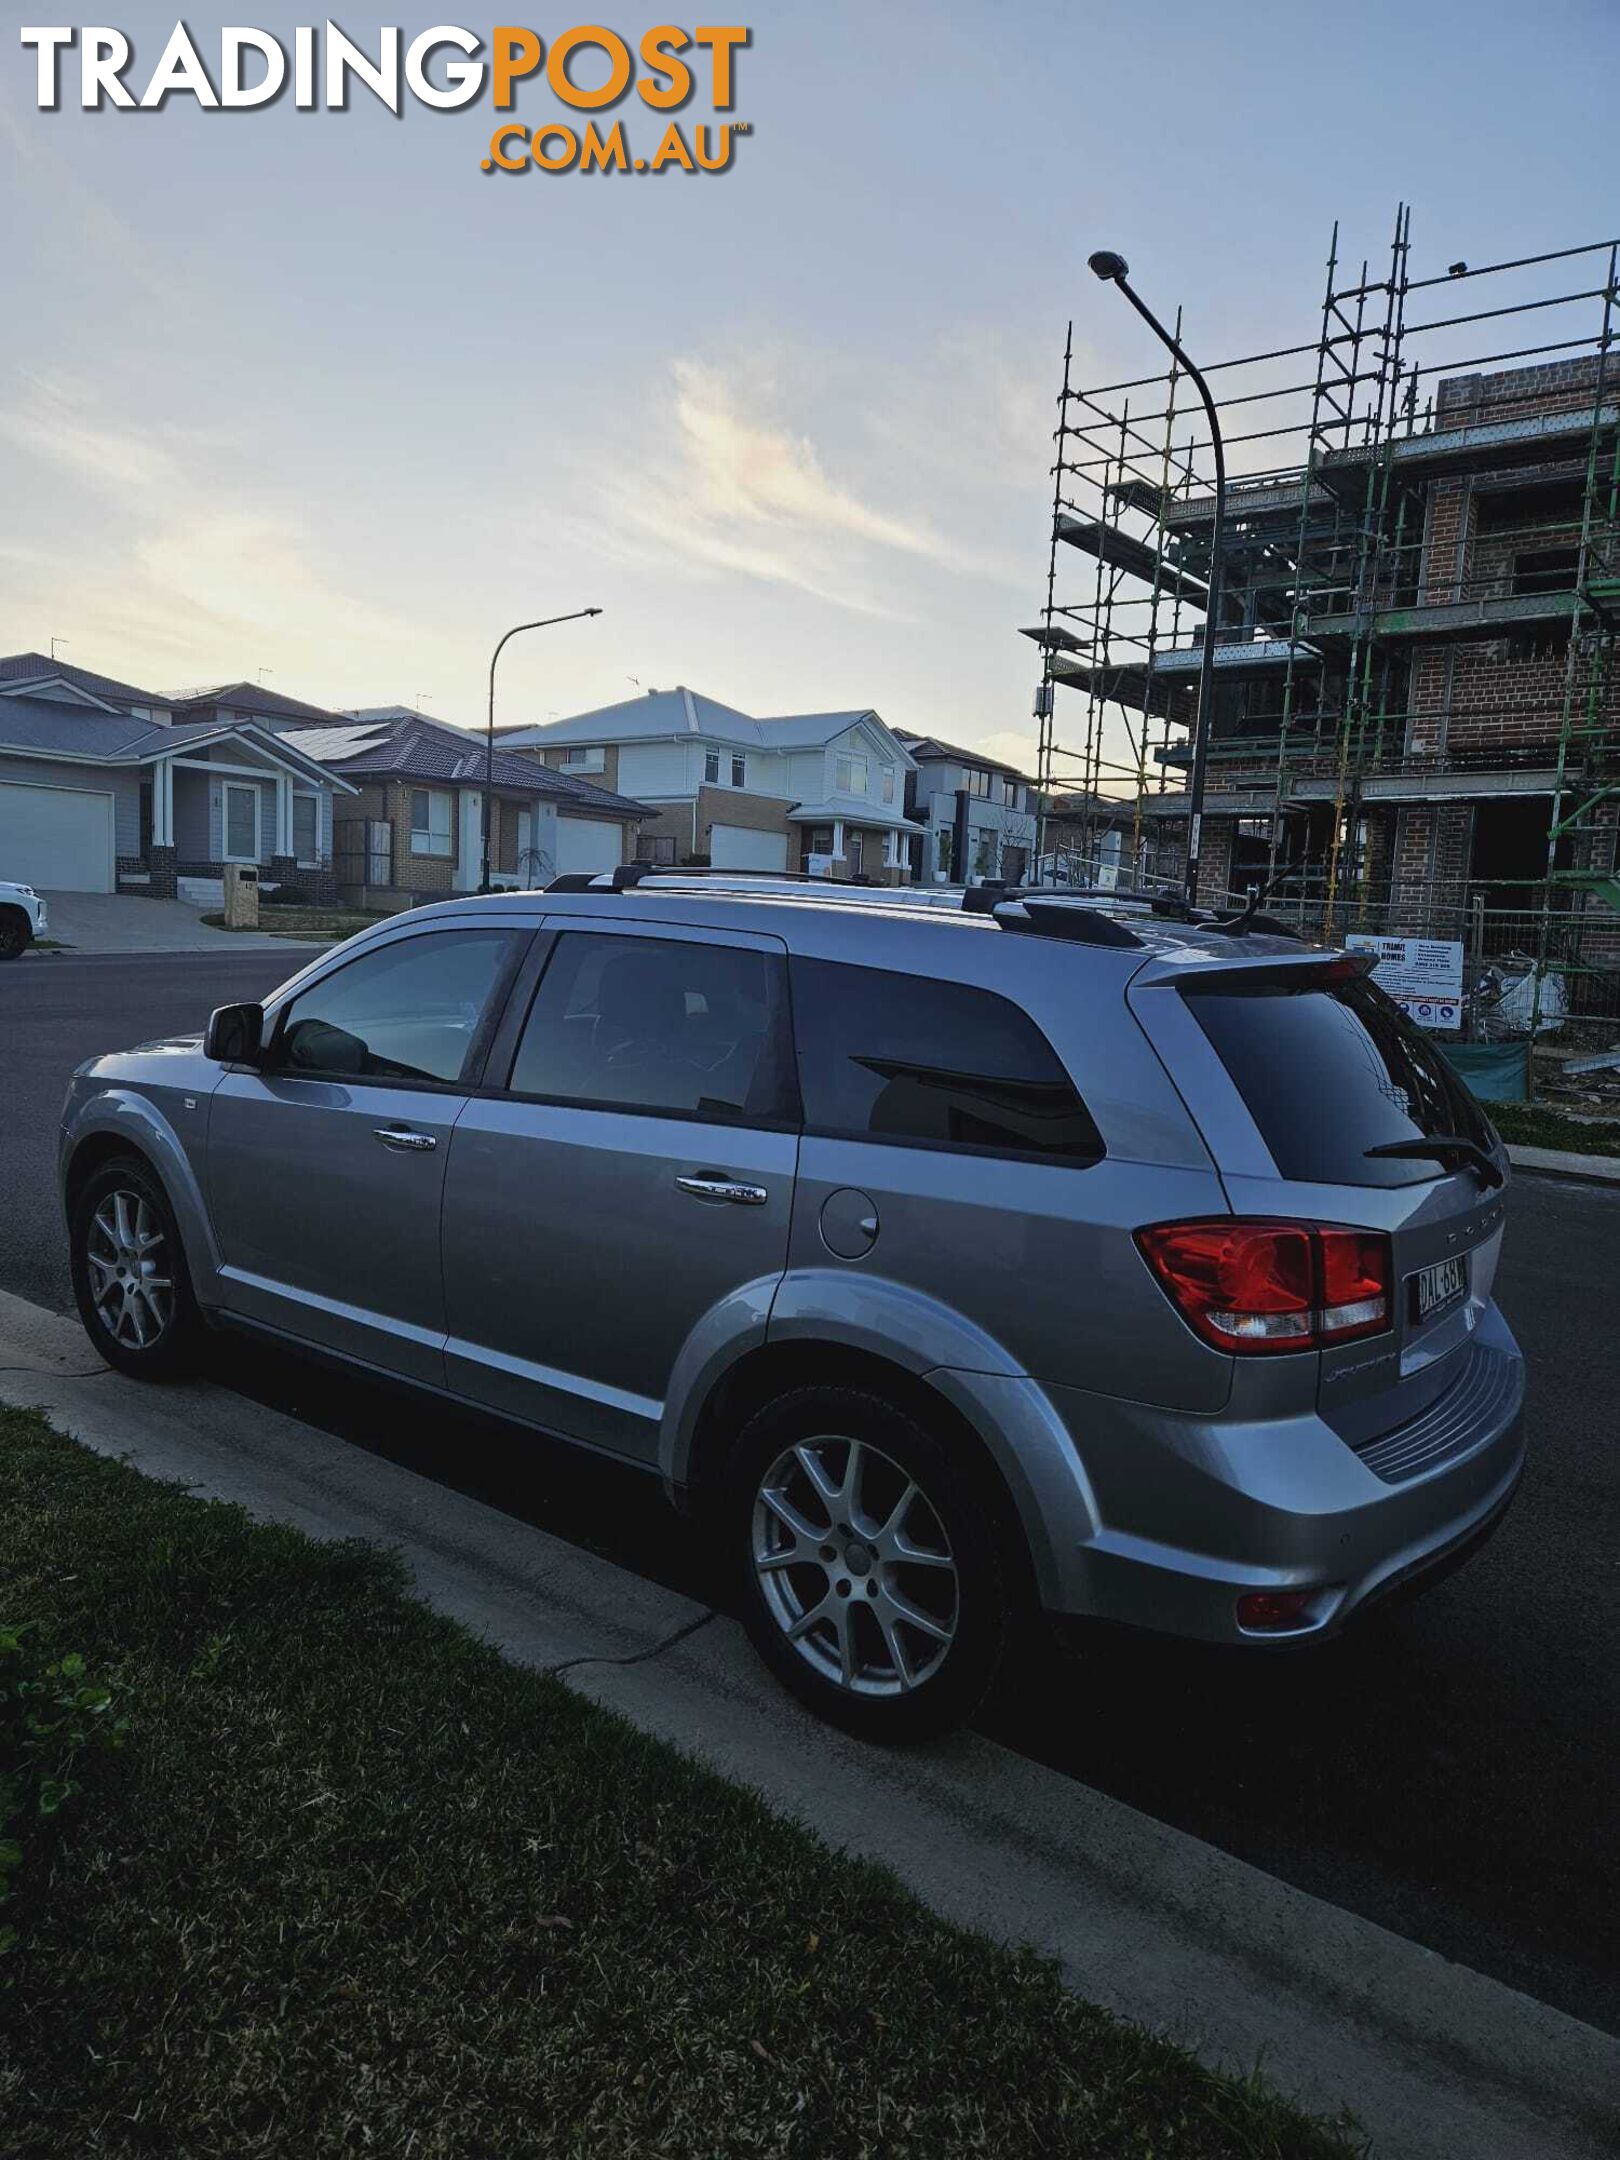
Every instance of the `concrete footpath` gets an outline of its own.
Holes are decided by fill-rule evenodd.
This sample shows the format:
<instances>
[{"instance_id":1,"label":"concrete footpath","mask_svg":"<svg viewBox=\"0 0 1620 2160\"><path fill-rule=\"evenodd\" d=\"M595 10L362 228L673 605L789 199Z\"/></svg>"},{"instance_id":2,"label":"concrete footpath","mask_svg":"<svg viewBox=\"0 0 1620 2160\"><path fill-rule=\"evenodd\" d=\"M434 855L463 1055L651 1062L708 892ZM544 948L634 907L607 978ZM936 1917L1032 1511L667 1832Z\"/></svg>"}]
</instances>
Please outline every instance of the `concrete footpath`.
<instances>
[{"instance_id":1,"label":"concrete footpath","mask_svg":"<svg viewBox=\"0 0 1620 2160\"><path fill-rule=\"evenodd\" d=\"M831 1842L885 1864L941 1915L1052 1955L1077 1993L1188 2045L1214 2065L1262 2074L1310 2110L1355 2115L1378 2155L1423 2160L1591 2160L1620 2150L1620 2041L1294 1888L1112 1799L970 1734L909 1752L867 1749L805 1717L760 1671L734 1623L464 1495L231 1393L202 1383L158 1389L124 1381L101 1367L76 1324L0 1292L0 1401L39 1405L89 1447L319 1537L363 1537L401 1549L421 1596L525 1663L562 1672L565 1684L748 1784ZM1076 1666L1073 1697L1053 1706L1053 1716L1085 1716L1084 1666ZM379 1421L395 1409L379 1390Z\"/></svg>"},{"instance_id":2,"label":"concrete footpath","mask_svg":"<svg viewBox=\"0 0 1620 2160\"><path fill-rule=\"evenodd\" d=\"M1514 1169L1541 1175L1555 1175L1593 1184L1620 1185L1620 1157L1579 1153L1511 1143L1506 1150Z\"/></svg>"}]
</instances>

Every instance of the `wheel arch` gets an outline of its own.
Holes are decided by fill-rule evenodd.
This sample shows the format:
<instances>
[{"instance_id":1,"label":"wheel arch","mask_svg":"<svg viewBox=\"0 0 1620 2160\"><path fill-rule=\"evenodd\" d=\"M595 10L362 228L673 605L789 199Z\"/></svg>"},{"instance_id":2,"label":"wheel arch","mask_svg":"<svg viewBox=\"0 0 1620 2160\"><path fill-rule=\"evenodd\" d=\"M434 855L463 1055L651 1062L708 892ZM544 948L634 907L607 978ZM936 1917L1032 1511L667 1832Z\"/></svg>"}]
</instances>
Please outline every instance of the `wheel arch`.
<instances>
[{"instance_id":1,"label":"wheel arch","mask_svg":"<svg viewBox=\"0 0 1620 2160\"><path fill-rule=\"evenodd\" d=\"M139 1093L121 1092L98 1095L70 1124L63 1141L60 1169L63 1208L69 1222L86 1183L105 1162L124 1156L136 1158L160 1184L176 1221L194 1295L205 1305L218 1273L219 1259L198 1175L178 1136L156 1108Z\"/></svg>"},{"instance_id":2,"label":"wheel arch","mask_svg":"<svg viewBox=\"0 0 1620 2160\"><path fill-rule=\"evenodd\" d=\"M857 1388L878 1394L935 1432L944 1431L972 1465L1019 1575L1019 1587L1031 1604L1040 1600L1044 1572L1031 1535L1032 1527L1005 1474L1001 1461L972 1416L929 1378L877 1353L833 1339L795 1338L761 1344L743 1353L715 1380L695 1418L683 1457L671 1481L678 1505L700 1516L709 1514L724 1489L726 1465L742 1431L754 1415L774 1398L807 1387Z\"/></svg>"},{"instance_id":3,"label":"wheel arch","mask_svg":"<svg viewBox=\"0 0 1620 2160\"><path fill-rule=\"evenodd\" d=\"M64 1203L70 1218L88 1182L103 1165L120 1157L135 1157L155 1176L162 1178L162 1169L151 1153L128 1134L98 1131L85 1135L73 1148L67 1159L63 1181Z\"/></svg>"}]
</instances>

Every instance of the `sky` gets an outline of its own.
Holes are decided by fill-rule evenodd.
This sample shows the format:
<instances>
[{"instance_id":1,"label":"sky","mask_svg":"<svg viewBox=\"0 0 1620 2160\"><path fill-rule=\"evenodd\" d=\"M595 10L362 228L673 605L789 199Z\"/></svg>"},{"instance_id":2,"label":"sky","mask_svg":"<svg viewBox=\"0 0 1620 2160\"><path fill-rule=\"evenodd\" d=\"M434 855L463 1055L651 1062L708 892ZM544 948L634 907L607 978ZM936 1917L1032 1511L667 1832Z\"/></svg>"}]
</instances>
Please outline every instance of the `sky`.
<instances>
[{"instance_id":1,"label":"sky","mask_svg":"<svg viewBox=\"0 0 1620 2160\"><path fill-rule=\"evenodd\" d=\"M1312 338L1332 221L1355 256L1385 250L1397 199L1413 205L1413 270L1501 259L1620 231L1612 94L1620 72L1620 0L1557 0L1509 12L1462 0L1123 5L1114 0L756 0L736 68L735 117L751 127L724 174L482 173L491 108L390 114L362 91L346 111L79 110L75 71L60 110L41 112L15 6L0 36L0 182L8 234L0 290L0 652L36 648L162 692L242 677L334 709L398 701L481 726L491 645L511 623L597 605L602 617L515 639L500 663L498 722L534 723L680 682L755 714L874 707L893 725L1032 760L1036 649L1017 634L1044 603L1057 388L1071 318L1081 381L1151 373L1160 357L1120 297L1085 271L1093 248L1124 251L1137 285L1207 358ZM137 91L175 24L176 9L112 0L105 15L135 42ZM413 34L447 18L487 34L493 17L402 9L344 8L342 30L368 50L385 22ZM226 21L288 33L305 9L188 6L184 12L205 58ZM651 146L664 123L633 100L612 114ZM515 112L532 126L559 113L540 87ZM634 43L656 18L617 11L605 19ZM526 18L548 40L586 15Z\"/></svg>"}]
</instances>

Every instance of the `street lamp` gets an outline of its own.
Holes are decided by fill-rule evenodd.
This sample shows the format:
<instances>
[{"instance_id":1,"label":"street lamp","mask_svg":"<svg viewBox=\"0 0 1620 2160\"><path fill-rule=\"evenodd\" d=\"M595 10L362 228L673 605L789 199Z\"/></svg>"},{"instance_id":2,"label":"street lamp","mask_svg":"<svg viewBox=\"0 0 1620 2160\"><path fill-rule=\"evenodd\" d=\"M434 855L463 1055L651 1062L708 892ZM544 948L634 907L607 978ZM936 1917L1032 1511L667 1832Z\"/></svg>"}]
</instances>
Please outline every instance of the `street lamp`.
<instances>
[{"instance_id":1,"label":"street lamp","mask_svg":"<svg viewBox=\"0 0 1620 2160\"><path fill-rule=\"evenodd\" d=\"M1215 470L1215 506L1211 540L1211 555L1189 795L1189 827L1185 891L1188 910L1196 906L1202 819L1212 707L1214 660L1221 597L1225 483L1224 447L1215 403L1205 379L1178 341L1152 313L1128 282L1128 264L1120 254L1100 250L1089 257L1089 267L1100 280L1115 284L1196 384L1208 417Z\"/></svg>"},{"instance_id":2,"label":"street lamp","mask_svg":"<svg viewBox=\"0 0 1620 2160\"><path fill-rule=\"evenodd\" d=\"M494 701L496 664L506 643L518 634L573 620L595 617L603 611L599 608L591 607L567 614L515 626L507 631L497 643L490 662L486 740L486 770L483 805L482 861L480 891L487 894L491 891L491 834L495 747L494 724Z\"/></svg>"}]
</instances>

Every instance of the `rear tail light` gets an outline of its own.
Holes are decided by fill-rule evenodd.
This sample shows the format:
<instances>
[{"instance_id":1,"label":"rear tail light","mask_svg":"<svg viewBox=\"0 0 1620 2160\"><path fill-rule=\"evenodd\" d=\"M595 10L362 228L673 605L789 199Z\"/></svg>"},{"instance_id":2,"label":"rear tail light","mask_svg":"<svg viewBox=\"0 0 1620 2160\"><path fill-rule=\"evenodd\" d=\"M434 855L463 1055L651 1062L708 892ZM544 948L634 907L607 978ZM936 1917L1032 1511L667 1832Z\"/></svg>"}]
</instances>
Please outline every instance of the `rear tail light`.
<instances>
[{"instance_id":1,"label":"rear tail light","mask_svg":"<svg viewBox=\"0 0 1620 2160\"><path fill-rule=\"evenodd\" d=\"M1385 1330L1391 1324L1392 1255L1386 1233L1279 1221L1219 1218L1154 1226L1136 1232L1138 1246L1177 1309L1203 1339L1224 1352L1258 1354L1318 1349Z\"/></svg>"}]
</instances>

